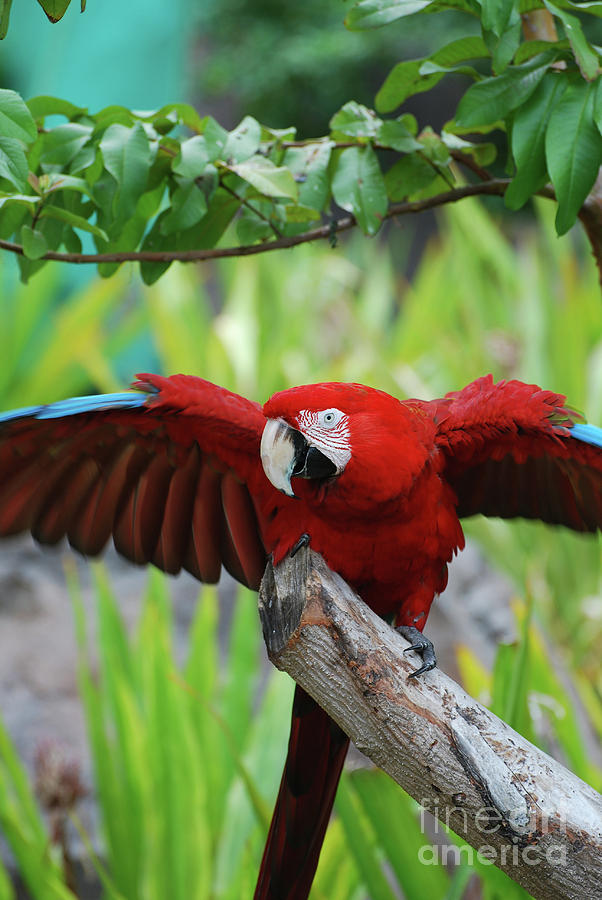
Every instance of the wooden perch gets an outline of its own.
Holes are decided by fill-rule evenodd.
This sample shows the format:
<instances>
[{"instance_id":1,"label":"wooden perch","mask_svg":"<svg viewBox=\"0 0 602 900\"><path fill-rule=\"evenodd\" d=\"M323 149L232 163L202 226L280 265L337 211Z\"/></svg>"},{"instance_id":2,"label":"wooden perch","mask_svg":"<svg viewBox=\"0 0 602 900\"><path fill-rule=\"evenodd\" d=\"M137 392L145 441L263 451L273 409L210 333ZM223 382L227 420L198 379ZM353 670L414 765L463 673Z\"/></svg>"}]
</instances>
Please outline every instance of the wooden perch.
<instances>
[{"instance_id":1,"label":"wooden perch","mask_svg":"<svg viewBox=\"0 0 602 900\"><path fill-rule=\"evenodd\" d=\"M402 654L408 643L376 615L352 591L340 577L328 569L322 557L305 547L293 559L287 558L276 568L268 564L261 586L259 608L268 653L275 666L288 672L337 722L361 750L418 801L485 858L494 862L536 898L574 898L580 900L599 897L602 881L602 798L589 786L537 748L469 696L444 673L436 669L414 680L407 677L419 664L414 654Z\"/></svg>"}]
</instances>

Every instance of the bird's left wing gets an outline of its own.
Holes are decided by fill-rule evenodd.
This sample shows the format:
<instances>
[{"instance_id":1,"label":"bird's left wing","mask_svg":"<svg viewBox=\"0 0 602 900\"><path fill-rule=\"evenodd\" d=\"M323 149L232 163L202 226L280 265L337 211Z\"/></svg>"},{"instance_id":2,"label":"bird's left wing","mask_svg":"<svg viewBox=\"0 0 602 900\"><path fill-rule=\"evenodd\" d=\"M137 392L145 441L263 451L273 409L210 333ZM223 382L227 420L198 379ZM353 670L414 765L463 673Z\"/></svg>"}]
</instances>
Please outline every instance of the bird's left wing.
<instances>
[{"instance_id":1,"label":"bird's left wing","mask_svg":"<svg viewBox=\"0 0 602 900\"><path fill-rule=\"evenodd\" d=\"M54 544L66 535L74 548L87 555L98 555L112 535L117 551L137 564L151 563L172 574L184 567L203 582L217 581L223 564L239 581L257 589L267 559L258 524L258 492L271 489L261 470L259 447L265 421L260 406L209 382L189 376L141 375L134 385L137 391L72 399L0 415L0 537L30 530L39 543Z\"/></svg>"},{"instance_id":2,"label":"bird's left wing","mask_svg":"<svg viewBox=\"0 0 602 900\"><path fill-rule=\"evenodd\" d=\"M436 444L445 459L443 475L458 496L458 516L463 517L480 513L488 516L537 518L552 524L561 524L578 531L593 532L602 528L602 429L581 422L581 416L566 405L564 396L516 381L494 383L491 376L485 376L441 400L416 405L416 410L433 418L436 425Z\"/></svg>"}]
</instances>

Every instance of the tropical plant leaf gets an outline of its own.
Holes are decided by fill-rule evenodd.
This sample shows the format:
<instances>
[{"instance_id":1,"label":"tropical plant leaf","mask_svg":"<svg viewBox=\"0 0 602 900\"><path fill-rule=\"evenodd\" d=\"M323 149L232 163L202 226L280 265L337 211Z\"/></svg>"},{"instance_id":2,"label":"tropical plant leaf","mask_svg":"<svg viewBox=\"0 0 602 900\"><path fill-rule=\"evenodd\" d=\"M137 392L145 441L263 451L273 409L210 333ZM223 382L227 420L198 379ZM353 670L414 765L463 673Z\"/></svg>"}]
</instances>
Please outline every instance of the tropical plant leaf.
<instances>
[{"instance_id":1,"label":"tropical plant leaf","mask_svg":"<svg viewBox=\"0 0 602 900\"><path fill-rule=\"evenodd\" d=\"M543 54L521 66L516 66L501 75L486 79L470 86L460 101L454 121L459 127L464 128L495 122L504 119L507 115L526 101L536 88L548 69L551 59L550 54Z\"/></svg>"},{"instance_id":2,"label":"tropical plant leaf","mask_svg":"<svg viewBox=\"0 0 602 900\"><path fill-rule=\"evenodd\" d=\"M25 103L18 93L7 89L0 89L0 134L4 137L17 139L26 143L30 143L36 139L38 134L36 124L30 111Z\"/></svg>"},{"instance_id":3,"label":"tropical plant leaf","mask_svg":"<svg viewBox=\"0 0 602 900\"><path fill-rule=\"evenodd\" d=\"M359 138L374 138L383 124L373 111L354 101L349 101L330 119L330 127L332 132Z\"/></svg>"},{"instance_id":4,"label":"tropical plant leaf","mask_svg":"<svg viewBox=\"0 0 602 900\"><path fill-rule=\"evenodd\" d=\"M293 176L285 166L277 167L270 160L260 156L256 156L239 163L229 166L229 168L263 194L270 197L286 197L296 201L298 194L298 189Z\"/></svg>"},{"instance_id":5,"label":"tropical plant leaf","mask_svg":"<svg viewBox=\"0 0 602 900\"><path fill-rule=\"evenodd\" d=\"M54 23L60 21L70 4L71 0L38 0L49 20Z\"/></svg>"},{"instance_id":6,"label":"tropical plant leaf","mask_svg":"<svg viewBox=\"0 0 602 900\"><path fill-rule=\"evenodd\" d=\"M12 0L0 0L0 39L5 39L8 30Z\"/></svg>"},{"instance_id":7,"label":"tropical plant leaf","mask_svg":"<svg viewBox=\"0 0 602 900\"><path fill-rule=\"evenodd\" d=\"M106 168L118 184L118 188L114 200L115 213L118 218L131 216L135 208L138 198L144 191L147 185L152 152L147 135L142 124L138 122L131 128L118 124L111 125L105 132L99 144Z\"/></svg>"},{"instance_id":8,"label":"tropical plant leaf","mask_svg":"<svg viewBox=\"0 0 602 900\"><path fill-rule=\"evenodd\" d=\"M585 37L580 20L548 0L544 0L546 8L555 16L561 20L576 61L584 79L591 81L596 78L600 70L598 54L588 42Z\"/></svg>"},{"instance_id":9,"label":"tropical plant leaf","mask_svg":"<svg viewBox=\"0 0 602 900\"><path fill-rule=\"evenodd\" d=\"M261 126L252 116L245 116L239 125L232 131L228 133L222 148L220 156L227 164L235 164L247 160L257 152L261 138ZM205 136L208 140L207 128L205 128Z\"/></svg>"},{"instance_id":10,"label":"tropical plant leaf","mask_svg":"<svg viewBox=\"0 0 602 900\"><path fill-rule=\"evenodd\" d=\"M547 167L557 195L558 205L556 224L558 234L564 234L574 223L580 208L595 182L602 159L602 136L594 121L595 85L581 81L569 84L551 113L546 131L545 144Z\"/></svg>"},{"instance_id":11,"label":"tropical plant leaf","mask_svg":"<svg viewBox=\"0 0 602 900\"><path fill-rule=\"evenodd\" d=\"M362 0L350 10L345 19L345 25L351 30L360 30L380 27L394 21L399 18L419 12L428 6L433 0Z\"/></svg>"},{"instance_id":12,"label":"tropical plant leaf","mask_svg":"<svg viewBox=\"0 0 602 900\"><path fill-rule=\"evenodd\" d=\"M14 138L0 136L0 177L8 180L18 191L23 192L27 189L27 180L29 169L26 157L21 145L20 141Z\"/></svg>"},{"instance_id":13,"label":"tropical plant leaf","mask_svg":"<svg viewBox=\"0 0 602 900\"><path fill-rule=\"evenodd\" d=\"M512 151L517 171L505 194L505 203L510 209L519 210L529 198L547 182L548 176L545 148L546 132L551 113L567 85L566 79L559 73L548 72L529 99L516 112L512 120L511 141Z\"/></svg>"},{"instance_id":14,"label":"tropical plant leaf","mask_svg":"<svg viewBox=\"0 0 602 900\"><path fill-rule=\"evenodd\" d=\"M387 196L383 177L375 154L370 146L346 148L339 155L332 180L332 192L337 204L354 215L363 231L368 234L375 234L380 227L387 208Z\"/></svg>"}]
</instances>

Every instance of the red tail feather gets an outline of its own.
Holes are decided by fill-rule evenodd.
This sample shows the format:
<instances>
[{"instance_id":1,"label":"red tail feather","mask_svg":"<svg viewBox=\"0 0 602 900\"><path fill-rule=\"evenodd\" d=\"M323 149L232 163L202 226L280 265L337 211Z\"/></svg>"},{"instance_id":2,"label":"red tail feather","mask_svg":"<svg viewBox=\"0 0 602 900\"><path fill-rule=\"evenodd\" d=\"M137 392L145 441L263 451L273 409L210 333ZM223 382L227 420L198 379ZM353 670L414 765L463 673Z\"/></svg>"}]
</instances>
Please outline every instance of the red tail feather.
<instances>
[{"instance_id":1,"label":"red tail feather","mask_svg":"<svg viewBox=\"0 0 602 900\"><path fill-rule=\"evenodd\" d=\"M287 758L260 869L254 900L305 900L309 893L319 857L347 750L349 741L347 736L301 687L297 686L294 698L291 729Z\"/></svg>"}]
</instances>

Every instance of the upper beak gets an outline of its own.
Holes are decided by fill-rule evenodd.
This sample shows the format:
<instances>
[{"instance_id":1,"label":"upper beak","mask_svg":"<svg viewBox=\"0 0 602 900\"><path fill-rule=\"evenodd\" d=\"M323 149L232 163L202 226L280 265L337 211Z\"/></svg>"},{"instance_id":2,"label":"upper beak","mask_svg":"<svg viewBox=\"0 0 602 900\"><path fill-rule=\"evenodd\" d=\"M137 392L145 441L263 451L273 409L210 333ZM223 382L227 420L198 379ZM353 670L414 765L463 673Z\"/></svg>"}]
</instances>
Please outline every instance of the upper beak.
<instances>
[{"instance_id":1,"label":"upper beak","mask_svg":"<svg viewBox=\"0 0 602 900\"><path fill-rule=\"evenodd\" d=\"M316 478L325 478L335 475L337 471L336 465L318 449L310 444L302 433L281 419L268 419L262 435L260 452L262 464L267 478L276 488L291 497L295 496L291 484L291 477Z\"/></svg>"}]
</instances>

